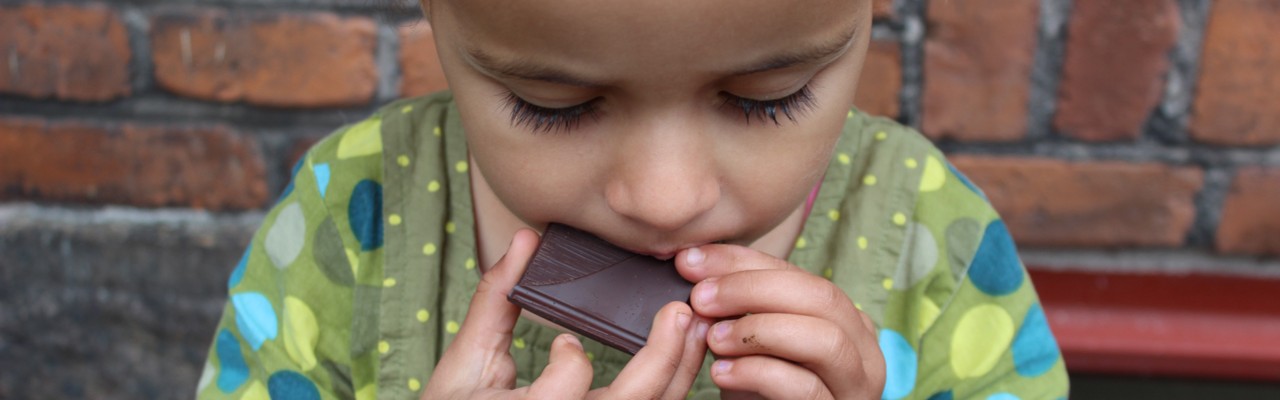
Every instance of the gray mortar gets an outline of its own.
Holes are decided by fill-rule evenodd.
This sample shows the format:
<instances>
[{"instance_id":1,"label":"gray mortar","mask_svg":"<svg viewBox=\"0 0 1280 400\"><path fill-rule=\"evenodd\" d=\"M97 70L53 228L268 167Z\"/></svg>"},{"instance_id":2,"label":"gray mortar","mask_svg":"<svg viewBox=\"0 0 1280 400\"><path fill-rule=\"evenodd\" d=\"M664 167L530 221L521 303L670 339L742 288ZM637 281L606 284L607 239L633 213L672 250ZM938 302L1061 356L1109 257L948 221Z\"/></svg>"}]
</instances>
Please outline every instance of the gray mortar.
<instances>
[{"instance_id":1,"label":"gray mortar","mask_svg":"<svg viewBox=\"0 0 1280 400\"><path fill-rule=\"evenodd\" d=\"M400 40L395 27L387 25L387 21L379 21L378 25L377 36L378 43L376 48L375 59L379 80L375 102L384 103L394 100L400 95L400 88L402 76L399 66L400 49Z\"/></svg>"},{"instance_id":2,"label":"gray mortar","mask_svg":"<svg viewBox=\"0 0 1280 400\"><path fill-rule=\"evenodd\" d=\"M925 25L926 6L925 0L896 0L895 5L895 11L901 24L896 28L900 31L903 81L900 100L900 114L899 121L916 129L920 129L922 111L921 106L924 79L923 72Z\"/></svg>"},{"instance_id":3,"label":"gray mortar","mask_svg":"<svg viewBox=\"0 0 1280 400\"><path fill-rule=\"evenodd\" d=\"M1067 35L1067 26L1073 5L1072 0L1040 0L1036 47L1031 75L1030 98L1028 106L1028 129L1025 140L1035 141L1050 137L1053 130L1052 123L1057 104L1057 96L1065 50L1065 39Z\"/></svg>"},{"instance_id":4,"label":"gray mortar","mask_svg":"<svg viewBox=\"0 0 1280 400\"><path fill-rule=\"evenodd\" d=\"M1201 51L1211 0L1178 0L1181 24L1177 40L1169 55L1169 69L1166 75L1163 97L1158 107L1153 110L1143 129L1144 136L1169 144L1181 144L1190 142L1187 127L1199 65L1198 61Z\"/></svg>"},{"instance_id":5,"label":"gray mortar","mask_svg":"<svg viewBox=\"0 0 1280 400\"><path fill-rule=\"evenodd\" d=\"M1234 173L1234 169L1225 167L1208 167L1205 171L1203 188L1195 195L1196 215L1194 224L1187 235L1187 246L1211 249L1215 246L1216 231L1221 219L1222 208L1225 204L1225 200L1228 194Z\"/></svg>"},{"instance_id":6,"label":"gray mortar","mask_svg":"<svg viewBox=\"0 0 1280 400\"><path fill-rule=\"evenodd\" d=\"M132 93L136 95L145 92L153 86L153 70L149 32L150 32L150 22L147 16L135 7L129 6L120 7L120 16L127 30L128 41L131 49L130 76Z\"/></svg>"}]
</instances>

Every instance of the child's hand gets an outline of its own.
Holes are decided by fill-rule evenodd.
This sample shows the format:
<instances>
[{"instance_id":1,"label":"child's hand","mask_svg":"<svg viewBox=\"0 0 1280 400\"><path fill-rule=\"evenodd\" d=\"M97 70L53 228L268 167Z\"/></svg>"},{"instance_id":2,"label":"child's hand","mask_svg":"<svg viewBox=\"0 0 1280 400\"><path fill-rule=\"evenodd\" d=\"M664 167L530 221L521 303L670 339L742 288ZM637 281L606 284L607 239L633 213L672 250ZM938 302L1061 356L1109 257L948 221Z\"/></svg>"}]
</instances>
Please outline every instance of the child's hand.
<instances>
[{"instance_id":1,"label":"child's hand","mask_svg":"<svg viewBox=\"0 0 1280 400\"><path fill-rule=\"evenodd\" d=\"M517 371L508 350L513 330L521 311L506 298L521 276L538 243L537 235L527 229L517 232L507 253L483 278L474 295L462 327L436 367L423 394L422 399L519 398L544 399L619 398L645 398L684 399L696 376L706 352L705 335L707 324L693 316L692 310L683 303L670 303L657 314L648 342L625 367L610 386L589 391L592 378L592 368L579 342L573 335L560 334L552 344L549 363L540 376L528 387L513 389Z\"/></svg>"},{"instance_id":2,"label":"child's hand","mask_svg":"<svg viewBox=\"0 0 1280 400\"><path fill-rule=\"evenodd\" d=\"M709 347L719 358L710 371L713 381L731 397L744 394L772 398L839 399L873 399L881 396L885 379L885 365L872 321L857 309L842 290L827 280L809 273L784 261L746 247L730 245L706 245L687 250L678 256L677 268L685 278L698 283L693 290L691 302L697 314L710 318L737 318L721 321L712 327L707 337Z\"/></svg>"}]
</instances>

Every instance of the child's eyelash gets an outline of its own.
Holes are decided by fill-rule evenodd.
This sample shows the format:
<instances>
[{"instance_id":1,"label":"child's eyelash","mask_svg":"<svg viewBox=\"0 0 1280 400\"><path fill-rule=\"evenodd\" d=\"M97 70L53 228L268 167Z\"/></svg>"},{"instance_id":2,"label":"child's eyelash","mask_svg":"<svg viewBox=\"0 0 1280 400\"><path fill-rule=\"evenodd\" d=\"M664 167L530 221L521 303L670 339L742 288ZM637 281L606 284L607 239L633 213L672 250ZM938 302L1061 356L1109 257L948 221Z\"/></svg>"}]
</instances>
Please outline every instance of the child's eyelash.
<instances>
[{"instance_id":1,"label":"child's eyelash","mask_svg":"<svg viewBox=\"0 0 1280 400\"><path fill-rule=\"evenodd\" d=\"M724 104L726 108L730 106L741 109L745 118L749 123L754 115L762 121L767 119L772 121L776 124L780 124L778 117L779 113L794 122L797 114L803 113L813 106L814 99L810 86L806 85L796 92L778 99L768 100L755 100L729 94L724 95Z\"/></svg>"},{"instance_id":2,"label":"child's eyelash","mask_svg":"<svg viewBox=\"0 0 1280 400\"><path fill-rule=\"evenodd\" d=\"M511 109L511 125L528 127L532 131L545 133L554 131L561 132L567 132L577 127L581 122L582 116L589 116L594 119L599 118L595 103L599 99L594 99L580 104L562 108L548 108L535 105L524 100L512 92L508 92L505 101Z\"/></svg>"}]
</instances>

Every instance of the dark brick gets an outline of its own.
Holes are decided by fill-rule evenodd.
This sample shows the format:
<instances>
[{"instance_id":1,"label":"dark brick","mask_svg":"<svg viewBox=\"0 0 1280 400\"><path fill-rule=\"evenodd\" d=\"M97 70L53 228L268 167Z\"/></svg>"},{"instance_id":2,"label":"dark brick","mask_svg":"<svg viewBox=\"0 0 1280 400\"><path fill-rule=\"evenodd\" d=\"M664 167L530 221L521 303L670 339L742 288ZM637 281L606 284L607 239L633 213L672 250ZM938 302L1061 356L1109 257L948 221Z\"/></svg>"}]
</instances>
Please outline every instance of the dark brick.
<instances>
[{"instance_id":1,"label":"dark brick","mask_svg":"<svg viewBox=\"0 0 1280 400\"><path fill-rule=\"evenodd\" d=\"M79 101L103 101L130 95L129 66L131 54L125 27L115 12L98 5L75 6L69 5L48 6L36 4L0 8L0 92L36 98L51 98Z\"/></svg>"},{"instance_id":2,"label":"dark brick","mask_svg":"<svg viewBox=\"0 0 1280 400\"><path fill-rule=\"evenodd\" d=\"M1280 143L1280 82L1275 71L1280 71L1280 36L1276 33L1280 26L1280 1L1268 0L1214 0L1206 32L1201 61L1200 73L1189 134L1197 141L1221 145L1270 145Z\"/></svg>"}]
</instances>

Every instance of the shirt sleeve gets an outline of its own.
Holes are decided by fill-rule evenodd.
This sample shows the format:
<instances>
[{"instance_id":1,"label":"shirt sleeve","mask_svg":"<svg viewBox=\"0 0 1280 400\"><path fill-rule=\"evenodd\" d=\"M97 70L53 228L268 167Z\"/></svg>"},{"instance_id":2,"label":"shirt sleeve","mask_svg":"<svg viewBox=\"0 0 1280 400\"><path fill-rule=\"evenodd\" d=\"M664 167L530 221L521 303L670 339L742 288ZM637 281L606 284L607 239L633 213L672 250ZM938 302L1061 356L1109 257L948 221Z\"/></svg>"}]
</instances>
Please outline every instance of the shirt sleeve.
<instances>
[{"instance_id":1,"label":"shirt sleeve","mask_svg":"<svg viewBox=\"0 0 1280 400\"><path fill-rule=\"evenodd\" d=\"M1057 343L1049 327L1030 278L1020 260L1009 231L980 190L950 165L937 150L919 161L922 171L916 205L908 231L902 259L893 282L894 289L878 339L887 364L886 399L990 399L994 400L1066 398L1068 391L1068 378Z\"/></svg>"},{"instance_id":2,"label":"shirt sleeve","mask_svg":"<svg viewBox=\"0 0 1280 400\"><path fill-rule=\"evenodd\" d=\"M276 204L268 213L228 280L228 300L216 329L196 394L199 399L246 398L286 398L309 399L351 398L356 394L352 387L350 332L352 324L353 266L350 247L346 246L325 204L323 192L329 180L327 165L318 165L308 155L293 168L292 180Z\"/></svg>"}]
</instances>

